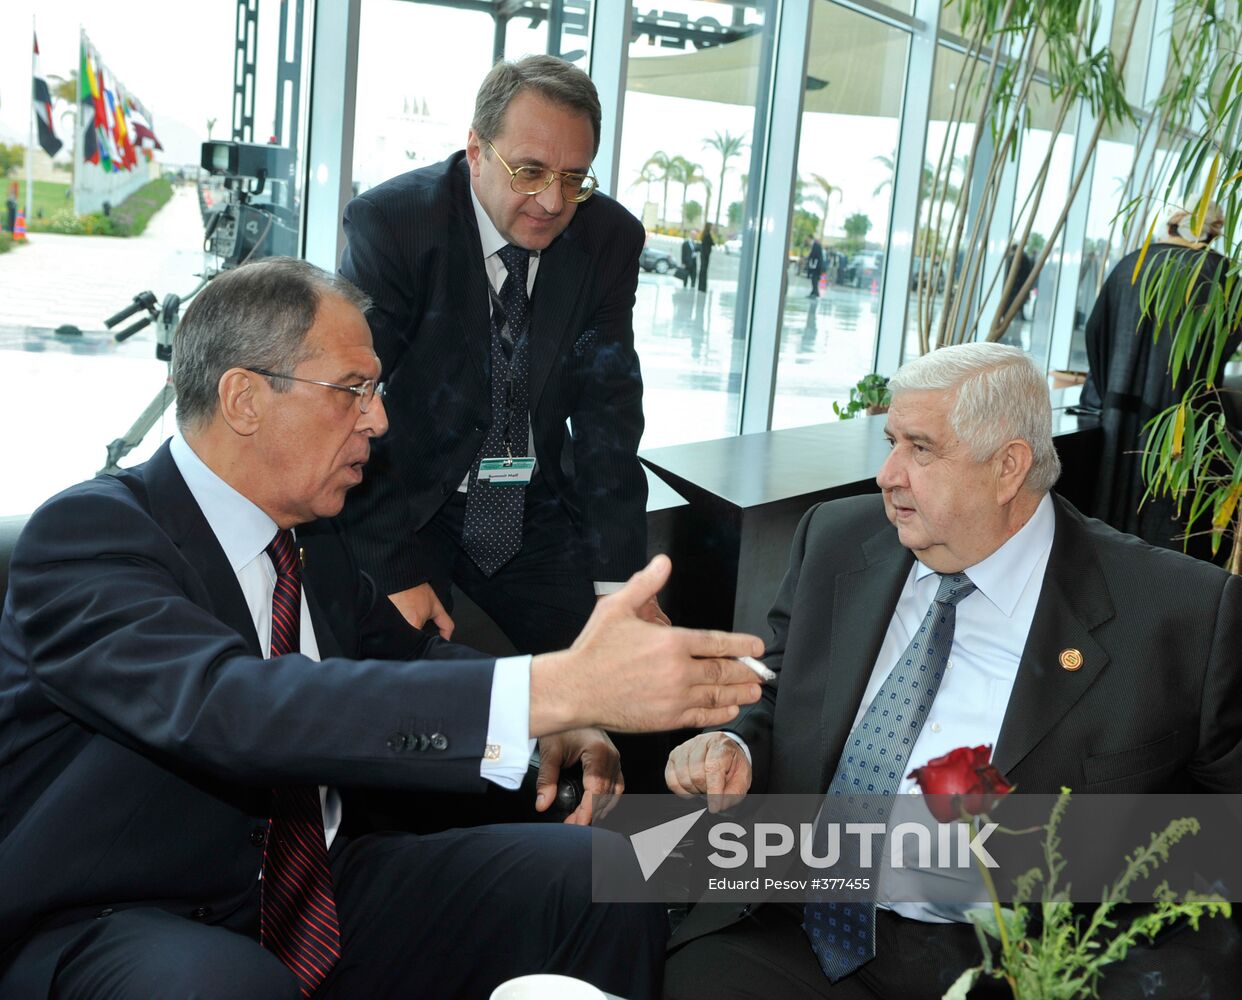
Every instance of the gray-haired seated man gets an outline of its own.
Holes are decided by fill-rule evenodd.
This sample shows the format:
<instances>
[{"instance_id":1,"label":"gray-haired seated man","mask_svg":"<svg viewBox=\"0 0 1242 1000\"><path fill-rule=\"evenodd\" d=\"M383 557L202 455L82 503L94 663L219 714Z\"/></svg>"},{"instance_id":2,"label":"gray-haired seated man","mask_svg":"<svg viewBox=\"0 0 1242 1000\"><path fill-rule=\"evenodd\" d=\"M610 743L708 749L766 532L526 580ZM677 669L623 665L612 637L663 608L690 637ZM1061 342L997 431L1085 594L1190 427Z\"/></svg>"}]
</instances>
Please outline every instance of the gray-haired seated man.
<instances>
[{"instance_id":1,"label":"gray-haired seated man","mask_svg":"<svg viewBox=\"0 0 1242 1000\"><path fill-rule=\"evenodd\" d=\"M867 708L909 671L897 671L927 614L953 606L955 623L943 643L925 716L911 716L909 751L896 750L891 795L913 791L912 769L959 746L994 745L993 763L1024 792L1056 794L1063 785L1081 793L1242 792L1242 581L1210 565L1139 541L1085 516L1051 490L1059 475L1045 375L1020 349L992 344L969 344L939 350L905 364L890 381L893 397L885 428L892 450L876 479L883 493L821 504L806 514L794 538L790 568L768 619L775 633L764 660L780 677L732 723L689 740L670 755L665 777L677 793L830 793L870 764L865 754L851 765L844 749L867 724ZM887 902L882 896L843 919L810 905L696 906L674 934L665 978L668 997L938 998L980 956L973 928L930 904ZM1235 994L1242 958L1237 925L1220 918L1130 955L1105 975L1102 997L1145 997L1144 984L1162 983L1158 997L1222 996ZM814 933L835 918L837 933Z\"/></svg>"}]
</instances>

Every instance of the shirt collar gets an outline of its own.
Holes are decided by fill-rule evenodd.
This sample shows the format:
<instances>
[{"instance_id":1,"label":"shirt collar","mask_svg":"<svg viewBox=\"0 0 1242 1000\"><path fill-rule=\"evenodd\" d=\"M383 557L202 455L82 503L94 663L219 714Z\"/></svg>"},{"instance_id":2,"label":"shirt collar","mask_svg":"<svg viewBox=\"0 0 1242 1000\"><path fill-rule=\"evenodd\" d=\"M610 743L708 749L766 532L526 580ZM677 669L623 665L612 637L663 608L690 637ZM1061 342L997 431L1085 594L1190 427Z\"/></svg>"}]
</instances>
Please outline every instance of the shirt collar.
<instances>
[{"instance_id":1,"label":"shirt collar","mask_svg":"<svg viewBox=\"0 0 1242 1000\"><path fill-rule=\"evenodd\" d=\"M508 241L501 235L482 205L472 185L469 185L469 192L477 223L484 260L490 258L506 245ZM530 251L532 259L540 256L540 251Z\"/></svg>"},{"instance_id":2,"label":"shirt collar","mask_svg":"<svg viewBox=\"0 0 1242 1000\"><path fill-rule=\"evenodd\" d=\"M1011 616L1034 571L1051 549L1055 528L1055 517L1051 494L1045 494L1034 513L1023 527L994 552L983 560L964 571L980 592L1006 616ZM936 572L916 559L916 583Z\"/></svg>"},{"instance_id":3,"label":"shirt collar","mask_svg":"<svg viewBox=\"0 0 1242 1000\"><path fill-rule=\"evenodd\" d=\"M170 444L171 455L187 486L202 512L235 573L247 565L266 549L277 531L277 525L265 512L222 479L207 466L178 431L173 435Z\"/></svg>"}]
</instances>

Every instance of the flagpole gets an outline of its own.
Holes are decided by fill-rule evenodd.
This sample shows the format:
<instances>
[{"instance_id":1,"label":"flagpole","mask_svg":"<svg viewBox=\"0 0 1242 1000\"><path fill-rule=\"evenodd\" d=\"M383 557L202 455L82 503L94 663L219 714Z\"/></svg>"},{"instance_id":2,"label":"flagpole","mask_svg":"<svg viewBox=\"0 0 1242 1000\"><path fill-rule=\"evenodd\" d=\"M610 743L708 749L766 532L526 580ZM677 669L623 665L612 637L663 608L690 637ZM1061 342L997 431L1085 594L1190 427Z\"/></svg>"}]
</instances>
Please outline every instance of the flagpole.
<instances>
[{"instance_id":1,"label":"flagpole","mask_svg":"<svg viewBox=\"0 0 1242 1000\"><path fill-rule=\"evenodd\" d=\"M80 23L79 30L78 79L75 114L75 142L73 154L73 170L72 175L74 212L75 216L82 214L79 207L80 199L80 181L85 165L83 158L85 146L85 117L83 113L83 87L89 87L82 71L84 61L85 39L84 29Z\"/></svg>"},{"instance_id":2,"label":"flagpole","mask_svg":"<svg viewBox=\"0 0 1242 1000\"><path fill-rule=\"evenodd\" d=\"M33 149L35 142L35 113L33 86L37 70L35 50L35 40L37 36L37 30L35 22L35 17L32 13L32 44L31 93L29 101L29 139L26 149L25 165L26 173L26 199L25 216L27 228L31 223L33 216Z\"/></svg>"}]
</instances>

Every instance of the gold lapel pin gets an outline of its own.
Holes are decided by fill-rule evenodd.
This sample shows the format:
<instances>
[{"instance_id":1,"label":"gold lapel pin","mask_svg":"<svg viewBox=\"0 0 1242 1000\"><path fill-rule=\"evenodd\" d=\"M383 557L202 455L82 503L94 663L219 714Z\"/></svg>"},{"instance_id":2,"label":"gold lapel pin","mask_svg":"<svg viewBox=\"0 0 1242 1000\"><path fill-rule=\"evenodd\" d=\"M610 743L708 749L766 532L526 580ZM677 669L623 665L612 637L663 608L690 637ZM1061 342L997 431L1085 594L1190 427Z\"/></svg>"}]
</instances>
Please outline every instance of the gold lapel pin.
<instances>
[{"instance_id":1,"label":"gold lapel pin","mask_svg":"<svg viewBox=\"0 0 1242 1000\"><path fill-rule=\"evenodd\" d=\"M299 547L298 554L300 563L303 568L305 568L306 562L305 553L303 547Z\"/></svg>"},{"instance_id":2,"label":"gold lapel pin","mask_svg":"<svg viewBox=\"0 0 1242 1000\"><path fill-rule=\"evenodd\" d=\"M1069 648L1061 651L1059 655L1059 662L1061 667L1067 671L1072 672L1079 670L1082 666L1084 662L1082 654L1077 648Z\"/></svg>"}]
</instances>

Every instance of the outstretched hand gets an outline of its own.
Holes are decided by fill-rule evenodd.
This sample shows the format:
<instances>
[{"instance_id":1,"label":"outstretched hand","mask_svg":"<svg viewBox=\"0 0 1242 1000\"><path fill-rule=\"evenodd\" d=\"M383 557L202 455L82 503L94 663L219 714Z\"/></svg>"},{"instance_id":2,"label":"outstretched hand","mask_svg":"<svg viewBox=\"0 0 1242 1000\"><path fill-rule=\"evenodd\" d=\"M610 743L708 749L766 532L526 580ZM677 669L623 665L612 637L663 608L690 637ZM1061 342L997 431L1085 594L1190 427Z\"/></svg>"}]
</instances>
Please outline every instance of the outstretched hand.
<instances>
[{"instance_id":1,"label":"outstretched hand","mask_svg":"<svg viewBox=\"0 0 1242 1000\"><path fill-rule=\"evenodd\" d=\"M643 612L668 579L672 566L662 554L633 576L622 590L601 599L571 649L534 658L531 673L531 734L535 737L591 725L622 732L649 732L720 725L736 716L739 706L757 701L762 692L754 674L734 657L762 655L762 642L755 636L710 630L694 630L654 624L643 619Z\"/></svg>"}]
</instances>

